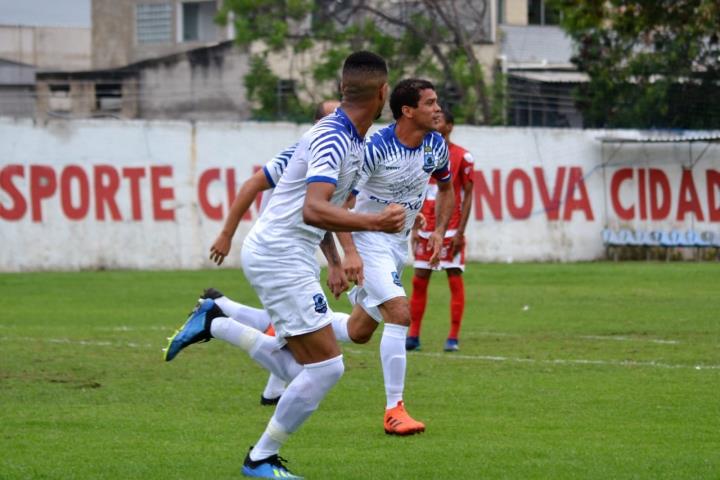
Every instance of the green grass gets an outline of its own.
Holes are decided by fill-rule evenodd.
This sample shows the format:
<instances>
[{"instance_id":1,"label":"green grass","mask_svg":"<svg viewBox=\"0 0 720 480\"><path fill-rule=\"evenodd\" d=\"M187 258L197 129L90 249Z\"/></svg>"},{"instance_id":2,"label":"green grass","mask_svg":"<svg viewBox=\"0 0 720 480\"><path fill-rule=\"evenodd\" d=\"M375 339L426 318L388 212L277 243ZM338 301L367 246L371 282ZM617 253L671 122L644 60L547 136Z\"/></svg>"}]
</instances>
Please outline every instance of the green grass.
<instances>
[{"instance_id":1,"label":"green grass","mask_svg":"<svg viewBox=\"0 0 720 480\"><path fill-rule=\"evenodd\" d=\"M293 470L311 479L694 479L720 479L720 265L712 263L601 263L591 264L470 265L466 277L467 304L459 355L441 352L448 325L448 287L443 273L434 277L422 335L422 351L409 354L406 400L411 413L428 424L426 434L408 438L386 437L381 426L384 398L377 337L366 346L345 345L346 374L306 425L289 440L282 452ZM240 351L219 341L191 347L170 364L160 361L165 339L183 320L203 287L214 285L242 302L259 305L240 271L223 269L197 272L105 272L2 274L0 280L0 479L235 479L248 446L259 437L272 411L257 402L267 375ZM331 302L334 309L348 311L347 301Z\"/></svg>"}]
</instances>

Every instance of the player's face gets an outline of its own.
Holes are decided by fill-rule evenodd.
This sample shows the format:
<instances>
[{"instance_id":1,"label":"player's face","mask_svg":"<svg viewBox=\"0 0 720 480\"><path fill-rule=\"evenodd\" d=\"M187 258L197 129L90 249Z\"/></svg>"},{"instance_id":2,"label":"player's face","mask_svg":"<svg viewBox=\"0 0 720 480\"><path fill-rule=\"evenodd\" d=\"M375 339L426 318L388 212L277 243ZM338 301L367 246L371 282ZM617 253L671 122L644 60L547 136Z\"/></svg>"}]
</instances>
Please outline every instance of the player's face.
<instances>
[{"instance_id":1,"label":"player's face","mask_svg":"<svg viewBox=\"0 0 720 480\"><path fill-rule=\"evenodd\" d=\"M414 109L413 117L417 126L420 128L428 131L436 129L439 121L442 116L440 107L438 103L438 98L436 92L432 89L423 89L420 93L420 97L417 108Z\"/></svg>"},{"instance_id":2,"label":"player's face","mask_svg":"<svg viewBox=\"0 0 720 480\"><path fill-rule=\"evenodd\" d=\"M441 112L435 126L435 130L443 136L447 141L449 136L449 135L452 130L452 124L447 123L444 116Z\"/></svg>"}]
</instances>

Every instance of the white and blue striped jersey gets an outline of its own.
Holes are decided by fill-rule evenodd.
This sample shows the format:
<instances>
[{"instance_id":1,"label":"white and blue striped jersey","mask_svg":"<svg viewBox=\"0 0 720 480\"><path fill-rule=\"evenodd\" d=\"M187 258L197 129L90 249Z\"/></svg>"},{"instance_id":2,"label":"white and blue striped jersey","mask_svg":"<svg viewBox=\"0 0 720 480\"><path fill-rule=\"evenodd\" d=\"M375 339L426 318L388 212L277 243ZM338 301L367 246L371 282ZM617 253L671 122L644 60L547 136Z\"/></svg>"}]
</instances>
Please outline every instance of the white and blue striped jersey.
<instances>
[{"instance_id":1,"label":"white and blue striped jersey","mask_svg":"<svg viewBox=\"0 0 720 480\"><path fill-rule=\"evenodd\" d=\"M282 176L289 161L299 144L295 143L278 154L265 164L263 171L268 182L271 188L262 192L259 210L260 215L265 210L273 193L275 187Z\"/></svg>"},{"instance_id":2,"label":"white and blue striped jersey","mask_svg":"<svg viewBox=\"0 0 720 480\"><path fill-rule=\"evenodd\" d=\"M268 182L273 189L275 187L282 176L287 165L290 159L300 143L295 143L295 144L287 148L278 154L269 161L266 164L263 168L264 173Z\"/></svg>"},{"instance_id":3,"label":"white and blue striped jersey","mask_svg":"<svg viewBox=\"0 0 720 480\"><path fill-rule=\"evenodd\" d=\"M392 124L375 133L367 139L361 181L353 192L357 194L355 211L363 213L376 213L382 211L389 204L396 203L405 207L406 212L405 227L403 231L394 235L399 240L405 241L422 206L426 189L431 176L442 183L451 180L448 161L449 156L447 144L438 132L429 132L418 147L410 148L402 144L397 137L395 131L396 124Z\"/></svg>"},{"instance_id":4,"label":"white and blue striped jersey","mask_svg":"<svg viewBox=\"0 0 720 480\"><path fill-rule=\"evenodd\" d=\"M299 248L313 254L325 234L324 230L303 223L302 211L308 184L314 182L325 182L335 184L335 190L331 198L333 204L342 205L359 180L364 153L364 139L359 134L350 120L341 108L337 108L334 112L321 120L302 136L278 181L270 201L260 217L253 226L244 243L253 250L273 253L280 255Z\"/></svg>"}]
</instances>

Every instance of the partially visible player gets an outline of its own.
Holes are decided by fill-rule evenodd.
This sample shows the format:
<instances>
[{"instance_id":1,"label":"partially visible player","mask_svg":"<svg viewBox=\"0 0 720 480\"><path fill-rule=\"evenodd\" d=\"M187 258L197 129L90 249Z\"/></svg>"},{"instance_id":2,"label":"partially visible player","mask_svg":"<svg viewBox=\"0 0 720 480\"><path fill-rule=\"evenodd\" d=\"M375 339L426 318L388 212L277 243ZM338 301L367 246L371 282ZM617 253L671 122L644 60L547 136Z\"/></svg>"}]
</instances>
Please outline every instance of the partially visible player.
<instances>
[{"instance_id":1,"label":"partially visible player","mask_svg":"<svg viewBox=\"0 0 720 480\"><path fill-rule=\"evenodd\" d=\"M279 456L279 449L318 407L320 402L343 375L344 364L331 324L333 320L319 281L319 267L315 259L315 249L329 237L327 231L373 230L391 232L401 231L405 223L405 211L400 205L389 205L379 213L365 214L348 211L341 206L358 182L363 161L364 135L381 113L387 96L387 66L382 58L370 52L356 52L347 57L343 66L341 88L343 98L341 107L319 122L302 137L266 209L252 228L242 247L243 271L269 314L277 335L273 338L225 316L212 299L205 299L169 343L165 360L171 360L183 349L191 344L218 338L245 350L253 360L289 383L259 441L250 450L243 463L242 474L257 478L301 478L289 472Z\"/></svg>"},{"instance_id":2,"label":"partially visible player","mask_svg":"<svg viewBox=\"0 0 720 480\"><path fill-rule=\"evenodd\" d=\"M415 257L412 295L410 300L411 322L409 335L406 342L407 351L419 349L421 324L427 301L427 291L432 271L442 269L446 271L451 294L450 307L450 330L444 348L447 353L459 350L459 334L465 305L463 274L465 266L465 239L464 235L470 212L473 186L473 158L469 151L449 141L455 122L450 111L444 108L442 118L436 129L442 134L449 146L450 158L450 167L455 195L455 208L449 222L442 246L439 265L435 268L429 263L433 252L429 241L436 224L436 195L438 190L435 182L431 180L422 211L425 218L425 226L413 230L413 249Z\"/></svg>"},{"instance_id":3,"label":"partially visible player","mask_svg":"<svg viewBox=\"0 0 720 480\"><path fill-rule=\"evenodd\" d=\"M230 251L233 237L240 221L258 195L262 193L260 212L262 212L270 199L272 192L282 175L298 145L296 143L276 155L262 168L242 184L233 202L222 230L210 248L210 259L220 266ZM201 297L206 298L213 298L225 315L244 324L269 334L274 334L269 315L263 310L250 307L234 302L215 289L207 289ZM286 386L284 381L271 373L260 399L261 405L276 405ZM336 297L348 287L340 268L335 268L335 264L328 262L328 286ZM331 113L341 104L336 100L326 100L317 104L313 121L317 122Z\"/></svg>"}]
</instances>

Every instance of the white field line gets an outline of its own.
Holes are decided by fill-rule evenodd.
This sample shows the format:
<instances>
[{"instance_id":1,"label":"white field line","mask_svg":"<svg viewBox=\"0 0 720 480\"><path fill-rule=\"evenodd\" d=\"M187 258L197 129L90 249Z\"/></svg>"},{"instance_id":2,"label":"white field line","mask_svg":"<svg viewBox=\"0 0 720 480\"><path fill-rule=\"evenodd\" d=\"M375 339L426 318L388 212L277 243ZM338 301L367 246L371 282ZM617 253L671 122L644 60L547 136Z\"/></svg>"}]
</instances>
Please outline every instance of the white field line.
<instances>
[{"instance_id":1,"label":"white field line","mask_svg":"<svg viewBox=\"0 0 720 480\"><path fill-rule=\"evenodd\" d=\"M538 359L502 356L473 355L453 353L411 352L411 356L438 358L445 360L471 360L491 362L561 365L589 365L631 367L646 367L672 369L720 370L720 365L703 365L671 364L655 361L648 361L585 359ZM161 348L158 344L127 342L122 342L83 340L76 340L64 338L14 337L0 337L0 341L22 341L102 347L154 348ZM347 352L355 354L377 354L373 349L361 350L351 348L343 348Z\"/></svg>"},{"instance_id":2,"label":"white field line","mask_svg":"<svg viewBox=\"0 0 720 480\"><path fill-rule=\"evenodd\" d=\"M623 336L601 335L586 335L584 336L579 336L579 338L593 340L600 340L623 341L636 341L653 343L667 345L676 345L682 342L675 340L669 340L646 338L640 338Z\"/></svg>"},{"instance_id":3,"label":"white field line","mask_svg":"<svg viewBox=\"0 0 720 480\"><path fill-rule=\"evenodd\" d=\"M682 343L678 340L672 340L649 338L644 338L624 336L604 335L583 335L581 336L562 337L565 338L574 338L588 340L599 340L635 342L643 342L659 344L674 345ZM119 332L126 332L142 330L165 331L170 331L173 327L163 326L144 326L140 327L128 326L117 326L113 327L100 327L95 330ZM474 332L474 335L497 337L527 337L527 335L513 333L481 331L483 332Z\"/></svg>"},{"instance_id":4,"label":"white field line","mask_svg":"<svg viewBox=\"0 0 720 480\"><path fill-rule=\"evenodd\" d=\"M659 344L666 345L677 345L683 343L678 340L636 337L617 335L578 335L574 336L564 336L560 338L606 341L638 342ZM173 332L179 324L174 326L166 325L127 326L127 325L101 327L95 327L91 330L101 331L120 332L151 331L160 331ZM529 337L525 334L501 332L482 331L480 332L473 332L473 335L495 337ZM0 324L0 328L12 328L17 327L14 325L4 325Z\"/></svg>"},{"instance_id":5,"label":"white field line","mask_svg":"<svg viewBox=\"0 0 720 480\"><path fill-rule=\"evenodd\" d=\"M720 369L720 365L702 365L670 364L654 361L608 360L572 359L538 359L514 357L498 356L472 355L453 353L411 352L408 356L417 356L437 358L443 358L443 360L471 360L493 362L502 362L536 364L565 365L591 365L608 366L631 367L647 367L673 369L713 370ZM355 349L344 348L344 350L354 354L364 354L369 352Z\"/></svg>"},{"instance_id":6,"label":"white field line","mask_svg":"<svg viewBox=\"0 0 720 480\"><path fill-rule=\"evenodd\" d=\"M6 341L10 342L15 341L42 342L56 344L62 344L99 347L113 347L146 348L160 348L158 345L147 343L126 342L116 341L81 340L64 338L51 338L29 337L0 337L0 341Z\"/></svg>"}]
</instances>

